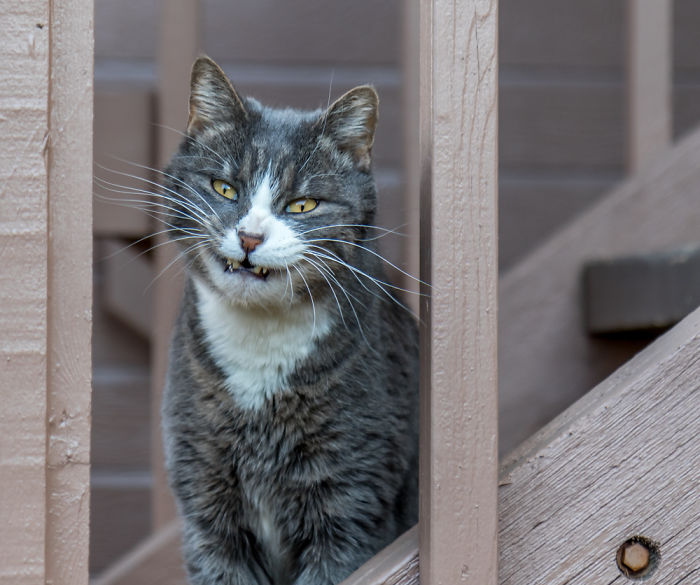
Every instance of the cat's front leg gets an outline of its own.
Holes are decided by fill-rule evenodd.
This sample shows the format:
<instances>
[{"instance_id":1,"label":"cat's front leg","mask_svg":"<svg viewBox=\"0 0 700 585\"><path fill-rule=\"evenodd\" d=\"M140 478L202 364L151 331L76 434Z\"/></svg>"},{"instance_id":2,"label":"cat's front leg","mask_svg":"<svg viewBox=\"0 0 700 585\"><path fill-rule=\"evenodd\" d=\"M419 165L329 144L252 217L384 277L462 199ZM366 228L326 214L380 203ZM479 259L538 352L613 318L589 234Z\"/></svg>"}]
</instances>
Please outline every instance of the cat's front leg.
<instances>
[{"instance_id":1,"label":"cat's front leg","mask_svg":"<svg viewBox=\"0 0 700 585\"><path fill-rule=\"evenodd\" d=\"M189 585L272 585L272 581L260 561L255 543L251 541L251 537L245 533L223 537L208 531L204 531L186 522L185 524L183 550Z\"/></svg>"},{"instance_id":2,"label":"cat's front leg","mask_svg":"<svg viewBox=\"0 0 700 585\"><path fill-rule=\"evenodd\" d=\"M297 576L292 585L337 585L388 543L390 539L385 536L379 540L376 533L372 534L363 529L352 517L325 518L312 526L313 535L305 541L302 549L297 545ZM383 534L384 530L380 529L376 531Z\"/></svg>"}]
</instances>

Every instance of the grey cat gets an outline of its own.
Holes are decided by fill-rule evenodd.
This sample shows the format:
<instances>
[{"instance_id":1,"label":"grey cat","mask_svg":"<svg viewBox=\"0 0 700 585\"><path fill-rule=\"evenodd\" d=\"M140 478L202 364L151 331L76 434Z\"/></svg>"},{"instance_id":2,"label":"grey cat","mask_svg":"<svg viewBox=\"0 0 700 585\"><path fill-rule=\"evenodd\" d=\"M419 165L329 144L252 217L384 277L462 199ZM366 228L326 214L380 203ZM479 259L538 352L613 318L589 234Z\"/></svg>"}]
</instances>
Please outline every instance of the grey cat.
<instances>
[{"instance_id":1,"label":"grey cat","mask_svg":"<svg viewBox=\"0 0 700 585\"><path fill-rule=\"evenodd\" d=\"M417 382L418 358L416 326L411 316L390 298L373 244L376 194L370 167L378 100L372 87L356 87L323 111L272 110L249 98L240 97L217 64L203 56L193 64L188 131L167 170L163 204L187 265L186 293L173 336L163 409L167 469L184 523L184 554L190 583L197 585L324 585L337 583L417 521Z\"/></svg>"}]
</instances>

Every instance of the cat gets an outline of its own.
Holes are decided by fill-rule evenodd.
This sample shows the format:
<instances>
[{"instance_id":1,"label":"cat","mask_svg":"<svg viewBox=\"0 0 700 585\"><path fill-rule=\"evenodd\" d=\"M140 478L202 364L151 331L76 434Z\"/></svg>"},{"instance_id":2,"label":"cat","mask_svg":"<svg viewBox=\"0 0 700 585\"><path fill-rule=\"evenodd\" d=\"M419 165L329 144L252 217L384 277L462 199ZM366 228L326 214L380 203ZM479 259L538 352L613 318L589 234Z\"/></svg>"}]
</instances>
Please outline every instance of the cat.
<instances>
[{"instance_id":1,"label":"cat","mask_svg":"<svg viewBox=\"0 0 700 585\"><path fill-rule=\"evenodd\" d=\"M209 57L200 57L192 68L189 121L183 141L164 173L163 210L187 266L184 298L173 334L163 406L163 428L167 469L184 527L183 552L191 585L326 585L338 583L417 521L418 410L418 346L415 319L393 299L374 247L376 196L370 161L379 100L370 86L355 87L325 109L310 112L265 107L251 97L240 97L222 70Z\"/></svg>"}]
</instances>

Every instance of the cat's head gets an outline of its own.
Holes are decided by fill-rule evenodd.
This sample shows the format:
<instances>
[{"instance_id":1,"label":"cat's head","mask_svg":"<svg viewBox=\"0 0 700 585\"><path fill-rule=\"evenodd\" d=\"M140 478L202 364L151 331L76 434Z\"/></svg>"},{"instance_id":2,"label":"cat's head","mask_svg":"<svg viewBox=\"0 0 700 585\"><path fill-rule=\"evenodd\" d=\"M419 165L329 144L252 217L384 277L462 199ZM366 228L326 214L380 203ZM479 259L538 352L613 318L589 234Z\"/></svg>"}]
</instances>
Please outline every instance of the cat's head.
<instances>
[{"instance_id":1,"label":"cat's head","mask_svg":"<svg viewBox=\"0 0 700 585\"><path fill-rule=\"evenodd\" d=\"M363 250L376 212L376 193L370 169L378 100L375 90L368 86L356 87L323 110L305 111L266 108L252 98L240 97L224 73L212 60L204 56L196 61L192 71L189 119L186 136L166 171L168 193L174 209L170 220L177 229L173 236L180 242L191 274L230 302L249 306L292 305L307 299L341 295L340 289L357 275L343 262L363 271L374 262L372 254Z\"/></svg>"}]
</instances>

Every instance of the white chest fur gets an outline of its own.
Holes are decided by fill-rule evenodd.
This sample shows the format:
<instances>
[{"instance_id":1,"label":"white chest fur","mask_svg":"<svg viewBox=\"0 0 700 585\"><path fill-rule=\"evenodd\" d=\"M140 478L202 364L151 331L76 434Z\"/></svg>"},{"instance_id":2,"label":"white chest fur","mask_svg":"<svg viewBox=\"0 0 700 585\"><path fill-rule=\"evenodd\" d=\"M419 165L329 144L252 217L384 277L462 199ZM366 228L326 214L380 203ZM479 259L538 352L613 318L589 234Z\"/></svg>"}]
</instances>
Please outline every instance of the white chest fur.
<instances>
[{"instance_id":1,"label":"white chest fur","mask_svg":"<svg viewBox=\"0 0 700 585\"><path fill-rule=\"evenodd\" d=\"M265 310L234 307L224 302L200 282L196 282L198 309L212 357L225 374L227 388L241 408L258 410L270 396L287 388L287 379L298 363L314 351L316 345L329 331L331 324L331 314L317 304L315 308L302 303L287 310L270 312Z\"/></svg>"}]
</instances>

